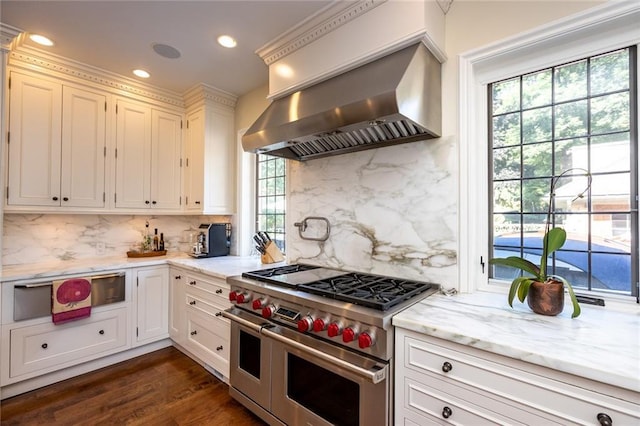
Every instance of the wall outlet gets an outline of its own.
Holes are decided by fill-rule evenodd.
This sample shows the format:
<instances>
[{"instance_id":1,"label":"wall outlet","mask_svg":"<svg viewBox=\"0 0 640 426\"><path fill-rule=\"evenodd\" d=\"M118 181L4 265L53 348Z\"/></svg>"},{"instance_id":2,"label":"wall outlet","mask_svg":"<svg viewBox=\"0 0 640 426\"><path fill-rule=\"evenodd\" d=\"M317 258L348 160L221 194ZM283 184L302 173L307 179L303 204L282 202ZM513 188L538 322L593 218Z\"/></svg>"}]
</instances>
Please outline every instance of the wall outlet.
<instances>
[{"instance_id":1,"label":"wall outlet","mask_svg":"<svg viewBox=\"0 0 640 426\"><path fill-rule=\"evenodd\" d=\"M101 255L105 253L106 247L104 242L100 242L96 243L96 251L98 255Z\"/></svg>"}]
</instances>

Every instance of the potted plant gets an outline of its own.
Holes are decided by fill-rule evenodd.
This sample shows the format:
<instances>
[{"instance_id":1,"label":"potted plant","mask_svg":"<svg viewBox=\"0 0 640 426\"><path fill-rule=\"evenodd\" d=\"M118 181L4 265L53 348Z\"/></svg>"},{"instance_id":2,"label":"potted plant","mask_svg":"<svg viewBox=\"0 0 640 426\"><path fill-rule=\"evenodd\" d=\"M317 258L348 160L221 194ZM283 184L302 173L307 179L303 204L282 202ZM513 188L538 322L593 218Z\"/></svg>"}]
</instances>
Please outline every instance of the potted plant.
<instances>
[{"instance_id":1,"label":"potted plant","mask_svg":"<svg viewBox=\"0 0 640 426\"><path fill-rule=\"evenodd\" d=\"M503 258L495 258L490 260L490 264L512 267L531 275L522 275L515 278L512 282L509 290L508 299L509 305L513 308L513 301L516 295L522 303L526 297L529 307L536 313L546 315L557 315L562 311L564 303L564 288L566 287L570 296L573 307L572 319L580 316L581 310L571 284L562 276L547 274L547 258L563 246L566 240L566 231L560 227L551 227L551 216L555 194L555 186L560 178L573 171L578 170L584 171L587 181L587 187L575 199L582 198L591 186L591 176L585 169L570 168L551 180L547 217L543 239L543 245L539 266L522 257L514 256Z\"/></svg>"}]
</instances>

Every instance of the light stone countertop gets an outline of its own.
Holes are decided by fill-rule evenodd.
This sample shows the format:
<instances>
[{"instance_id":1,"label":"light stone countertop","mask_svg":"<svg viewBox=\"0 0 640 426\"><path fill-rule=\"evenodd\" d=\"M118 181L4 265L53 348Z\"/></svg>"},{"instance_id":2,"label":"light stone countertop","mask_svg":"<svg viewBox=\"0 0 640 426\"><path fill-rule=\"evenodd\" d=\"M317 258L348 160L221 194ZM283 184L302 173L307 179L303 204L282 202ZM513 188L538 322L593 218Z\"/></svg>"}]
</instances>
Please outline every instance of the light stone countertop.
<instances>
[{"instance_id":1,"label":"light stone countertop","mask_svg":"<svg viewBox=\"0 0 640 426\"><path fill-rule=\"evenodd\" d=\"M1 282L29 281L67 275L95 273L100 273L106 271L168 264L182 267L223 279L229 276L242 274L242 272L272 267L279 264L262 265L259 257L253 256L249 257L229 256L196 259L182 253L170 253L164 256L141 258L127 258L126 256L93 258L89 259L82 259L65 262L56 262L36 264L30 264L11 266L4 266L0 278Z\"/></svg>"},{"instance_id":2,"label":"light stone countertop","mask_svg":"<svg viewBox=\"0 0 640 426\"><path fill-rule=\"evenodd\" d=\"M564 311L556 317L537 315L530 311L527 305L514 300L514 309L508 306L506 294L478 293L447 296L438 294L427 298L392 318L394 326L468 346L635 391L640 393L640 308L635 307L629 312L616 311L608 307L600 307L581 304L582 313L578 318L571 319L572 310L570 304L565 305Z\"/></svg>"}]
</instances>

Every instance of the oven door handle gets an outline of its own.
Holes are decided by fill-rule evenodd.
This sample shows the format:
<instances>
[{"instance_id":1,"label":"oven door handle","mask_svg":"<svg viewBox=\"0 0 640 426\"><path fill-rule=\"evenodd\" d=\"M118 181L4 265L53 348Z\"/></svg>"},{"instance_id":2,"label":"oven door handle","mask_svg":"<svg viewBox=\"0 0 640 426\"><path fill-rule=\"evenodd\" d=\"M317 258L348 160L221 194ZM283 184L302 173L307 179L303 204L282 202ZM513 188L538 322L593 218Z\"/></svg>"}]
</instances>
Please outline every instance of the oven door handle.
<instances>
[{"instance_id":1,"label":"oven door handle","mask_svg":"<svg viewBox=\"0 0 640 426\"><path fill-rule=\"evenodd\" d=\"M386 364L379 369L371 370L363 368L303 344L288 338L265 327L261 327L260 333L273 339L306 353L340 367L368 380L374 384L380 383L386 379L388 366Z\"/></svg>"},{"instance_id":2,"label":"oven door handle","mask_svg":"<svg viewBox=\"0 0 640 426\"><path fill-rule=\"evenodd\" d=\"M261 332L265 325L261 324L257 324L251 321L245 319L238 315L236 315L229 310L221 311L223 317L236 322L244 326L257 333Z\"/></svg>"}]
</instances>

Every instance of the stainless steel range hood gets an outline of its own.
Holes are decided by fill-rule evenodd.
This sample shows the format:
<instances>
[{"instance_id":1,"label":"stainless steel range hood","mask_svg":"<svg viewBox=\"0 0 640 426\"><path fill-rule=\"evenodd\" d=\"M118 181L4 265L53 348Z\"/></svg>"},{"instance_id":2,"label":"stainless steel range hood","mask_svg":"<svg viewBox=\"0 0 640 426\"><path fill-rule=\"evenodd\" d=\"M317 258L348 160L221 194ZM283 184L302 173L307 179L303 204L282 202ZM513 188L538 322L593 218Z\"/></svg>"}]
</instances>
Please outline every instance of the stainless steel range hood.
<instances>
[{"instance_id":1,"label":"stainless steel range hood","mask_svg":"<svg viewBox=\"0 0 640 426\"><path fill-rule=\"evenodd\" d=\"M241 139L245 151L266 154L298 160L306 160L361 150L439 137L441 132L441 65L423 44L419 43L280 99L274 100Z\"/></svg>"}]
</instances>

